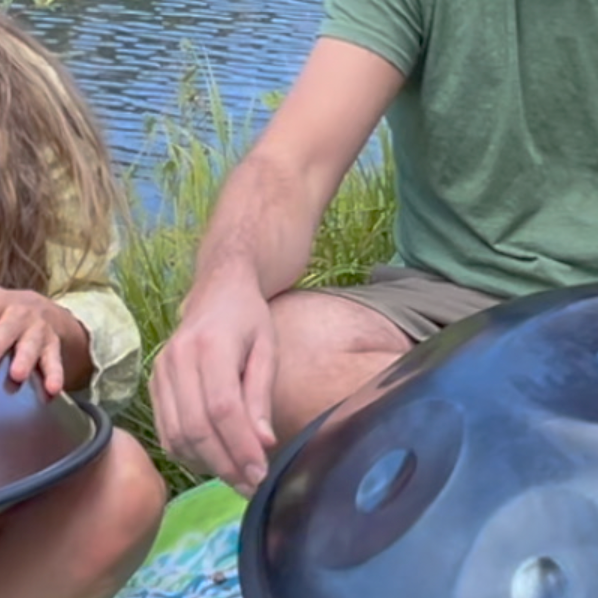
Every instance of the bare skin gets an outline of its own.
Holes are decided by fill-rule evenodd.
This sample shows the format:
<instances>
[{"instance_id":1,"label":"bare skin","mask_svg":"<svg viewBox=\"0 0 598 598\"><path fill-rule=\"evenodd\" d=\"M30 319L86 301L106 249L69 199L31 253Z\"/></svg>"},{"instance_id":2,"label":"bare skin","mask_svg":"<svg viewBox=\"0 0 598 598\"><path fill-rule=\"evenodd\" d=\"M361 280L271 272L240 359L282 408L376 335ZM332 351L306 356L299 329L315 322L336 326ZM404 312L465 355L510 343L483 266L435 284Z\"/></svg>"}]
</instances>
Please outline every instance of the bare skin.
<instances>
[{"instance_id":1,"label":"bare skin","mask_svg":"<svg viewBox=\"0 0 598 598\"><path fill-rule=\"evenodd\" d=\"M51 491L0 515L0 562L2 595L29 598L112 598L140 565L149 550L158 530L165 500L165 487L142 447L130 435L116 429L110 448L103 458Z\"/></svg>"},{"instance_id":2,"label":"bare skin","mask_svg":"<svg viewBox=\"0 0 598 598\"><path fill-rule=\"evenodd\" d=\"M268 471L268 453L298 430L306 420L340 399L407 349L406 337L376 314L358 306L350 306L330 324L330 298L308 299L310 315L305 316L305 300L283 295L298 280L308 263L312 242L323 214L350 166L404 83L404 77L394 66L369 51L334 39L320 39L316 45L294 87L254 148L232 173L222 191L207 234L199 250L194 284L184 303L182 323L156 360L150 387L158 432L165 450L197 471L214 473L246 495L253 493ZM379 344L366 340L360 345L348 332L359 320L359 339L374 338L382 328L384 341ZM333 370L342 374L334 384L327 373ZM327 339L316 330L327 324ZM297 328L295 317L301 319L307 328Z\"/></svg>"},{"instance_id":3,"label":"bare skin","mask_svg":"<svg viewBox=\"0 0 598 598\"><path fill-rule=\"evenodd\" d=\"M279 342L278 370L273 393L273 420L279 441L283 445L320 414L348 396L413 347L412 341L385 317L355 302L330 295L307 292L290 292L280 296L270 303Z\"/></svg>"}]
</instances>

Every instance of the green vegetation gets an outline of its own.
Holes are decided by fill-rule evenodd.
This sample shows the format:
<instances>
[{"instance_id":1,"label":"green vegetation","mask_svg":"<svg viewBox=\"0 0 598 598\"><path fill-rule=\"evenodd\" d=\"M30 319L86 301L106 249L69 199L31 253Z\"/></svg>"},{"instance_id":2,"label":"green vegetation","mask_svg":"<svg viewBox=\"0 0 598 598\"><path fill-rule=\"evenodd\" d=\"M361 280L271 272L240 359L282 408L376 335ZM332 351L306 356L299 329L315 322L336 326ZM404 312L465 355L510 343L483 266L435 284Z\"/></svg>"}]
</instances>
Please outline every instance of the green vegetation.
<instances>
[{"instance_id":1,"label":"green vegetation","mask_svg":"<svg viewBox=\"0 0 598 598\"><path fill-rule=\"evenodd\" d=\"M189 472L168 460L157 443L146 386L154 357L177 325L179 304L189 286L195 253L222 180L250 141L251 110L243 123L234 123L226 112L215 84L194 59L186 71L181 84L180 118L175 122L171 119L155 119L148 123L148 137L151 141L159 131L166 136L167 142L164 156L156 170L156 178L162 193L163 207L157 223L138 217L117 268L124 295L140 326L145 354L144 372L138 400L118 421L142 440L169 483L174 495L197 482ZM363 155L348 175L326 215L314 245L312 262L299 285L309 287L332 284L346 285L364 281L370 264L389 259L393 249L391 224L394 208L394 171L388 131L382 126L377 133L381 154L375 163ZM270 94L262 100L269 109L275 110L280 100L280 94ZM215 145L206 144L206 124L217 132Z\"/></svg>"}]
</instances>

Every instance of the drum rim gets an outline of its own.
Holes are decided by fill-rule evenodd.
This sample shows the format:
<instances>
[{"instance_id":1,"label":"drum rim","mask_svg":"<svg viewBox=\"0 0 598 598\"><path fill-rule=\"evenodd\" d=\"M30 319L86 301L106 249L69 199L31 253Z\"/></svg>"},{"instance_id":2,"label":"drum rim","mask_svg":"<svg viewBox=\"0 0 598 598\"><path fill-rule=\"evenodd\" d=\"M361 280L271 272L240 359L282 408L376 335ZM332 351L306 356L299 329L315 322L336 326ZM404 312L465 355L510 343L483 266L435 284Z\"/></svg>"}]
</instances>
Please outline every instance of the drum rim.
<instances>
[{"instance_id":1,"label":"drum rim","mask_svg":"<svg viewBox=\"0 0 598 598\"><path fill-rule=\"evenodd\" d=\"M272 598L264 562L265 548L265 539L270 505L280 478L291 465L299 454L341 404L340 403L328 409L304 428L275 458L270 468L270 473L250 501L242 519L240 533L240 546L238 563L239 581L243 596L254 598L260 596L264 598Z\"/></svg>"},{"instance_id":2,"label":"drum rim","mask_svg":"<svg viewBox=\"0 0 598 598\"><path fill-rule=\"evenodd\" d=\"M61 482L93 461L102 453L111 440L113 427L110 418L103 409L87 401L74 400L75 404L90 418L94 427L94 435L89 441L79 446L75 450L53 464L34 474L0 489L0 513L9 507L29 499Z\"/></svg>"}]
</instances>

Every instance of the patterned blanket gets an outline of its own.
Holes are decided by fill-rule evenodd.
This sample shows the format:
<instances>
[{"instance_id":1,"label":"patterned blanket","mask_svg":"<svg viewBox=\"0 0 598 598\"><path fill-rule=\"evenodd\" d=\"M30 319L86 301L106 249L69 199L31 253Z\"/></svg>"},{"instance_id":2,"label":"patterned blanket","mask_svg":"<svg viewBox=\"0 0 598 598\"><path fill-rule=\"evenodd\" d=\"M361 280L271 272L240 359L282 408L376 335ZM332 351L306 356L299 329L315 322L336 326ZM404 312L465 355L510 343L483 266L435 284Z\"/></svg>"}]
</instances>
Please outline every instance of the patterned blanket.
<instances>
[{"instance_id":1,"label":"patterned blanket","mask_svg":"<svg viewBox=\"0 0 598 598\"><path fill-rule=\"evenodd\" d=\"M240 598L237 564L238 545L241 522L247 502L219 481L212 481L178 496L169 504L156 542L144 564L115 598Z\"/></svg>"}]
</instances>

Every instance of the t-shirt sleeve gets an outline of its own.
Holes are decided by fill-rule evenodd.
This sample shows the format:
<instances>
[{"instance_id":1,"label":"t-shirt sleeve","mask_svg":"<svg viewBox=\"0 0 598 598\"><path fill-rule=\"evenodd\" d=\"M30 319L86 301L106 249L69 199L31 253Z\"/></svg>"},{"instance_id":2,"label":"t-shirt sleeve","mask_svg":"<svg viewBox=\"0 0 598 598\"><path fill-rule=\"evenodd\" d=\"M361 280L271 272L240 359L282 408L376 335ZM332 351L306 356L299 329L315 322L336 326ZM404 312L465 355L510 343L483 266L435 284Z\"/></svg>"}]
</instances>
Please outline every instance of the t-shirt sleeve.
<instances>
[{"instance_id":1,"label":"t-shirt sleeve","mask_svg":"<svg viewBox=\"0 0 598 598\"><path fill-rule=\"evenodd\" d=\"M324 16L318 33L319 37L331 37L363 47L379 55L394 65L406 76L410 74L418 59L423 45L423 12L420 0L324 0Z\"/></svg>"}]
</instances>

